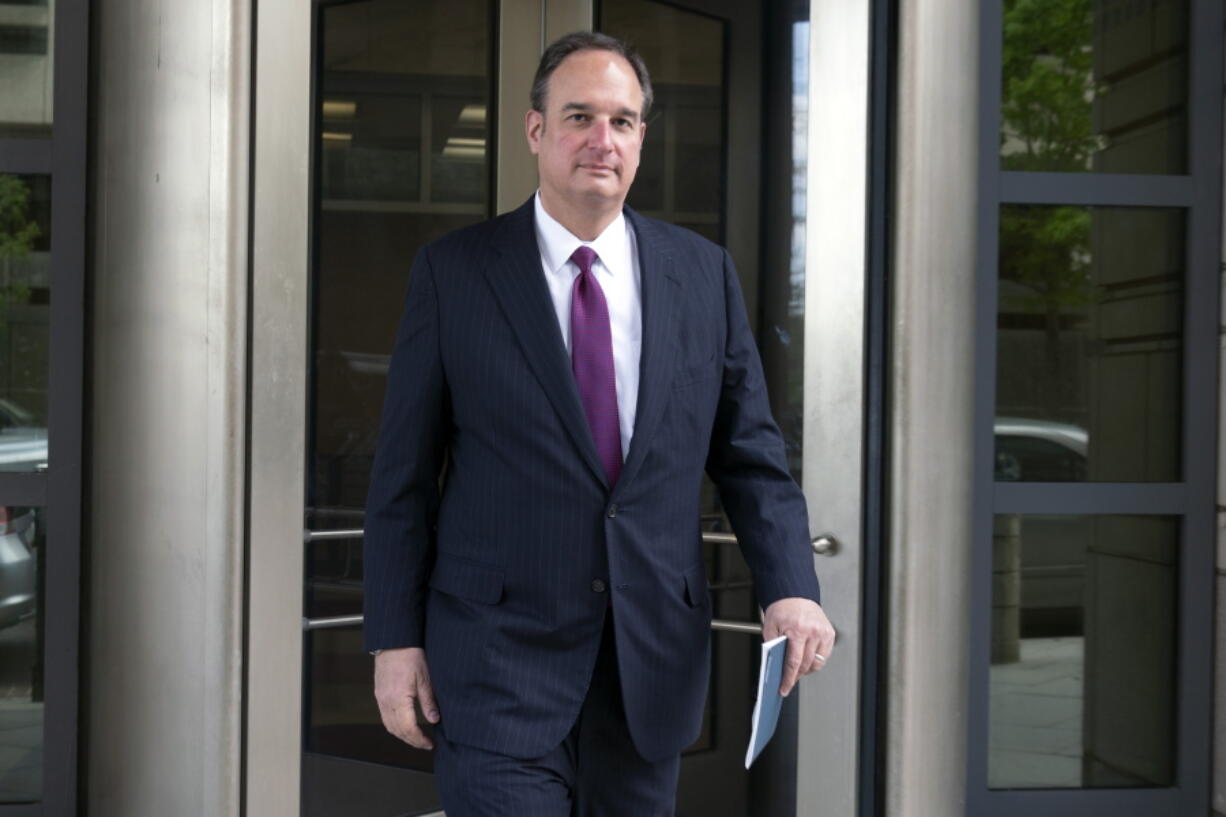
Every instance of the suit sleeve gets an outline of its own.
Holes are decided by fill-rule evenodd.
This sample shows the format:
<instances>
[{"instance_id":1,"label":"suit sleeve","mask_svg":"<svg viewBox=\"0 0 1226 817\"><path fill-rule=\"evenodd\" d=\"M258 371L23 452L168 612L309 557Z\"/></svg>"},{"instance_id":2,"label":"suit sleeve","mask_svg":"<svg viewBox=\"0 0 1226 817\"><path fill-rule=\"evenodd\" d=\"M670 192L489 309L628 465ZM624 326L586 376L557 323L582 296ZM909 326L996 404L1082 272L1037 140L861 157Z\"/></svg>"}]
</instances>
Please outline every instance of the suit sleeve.
<instances>
[{"instance_id":1,"label":"suit sleeve","mask_svg":"<svg viewBox=\"0 0 1226 817\"><path fill-rule=\"evenodd\" d=\"M439 496L439 476L446 446L449 413L445 378L440 356L438 299L428 250L420 251L411 270L405 307L394 344L366 508L364 539L364 645L367 650L423 646L425 600L432 561Z\"/></svg>"},{"instance_id":2,"label":"suit sleeve","mask_svg":"<svg viewBox=\"0 0 1226 817\"><path fill-rule=\"evenodd\" d=\"M730 257L725 249L723 256L724 305L727 324L721 388L705 470L719 490L720 497L753 575L758 600L763 609L782 597L820 598L809 542L809 523L804 497L788 471L784 442L772 415L758 349L748 322L740 285Z\"/></svg>"}]
</instances>

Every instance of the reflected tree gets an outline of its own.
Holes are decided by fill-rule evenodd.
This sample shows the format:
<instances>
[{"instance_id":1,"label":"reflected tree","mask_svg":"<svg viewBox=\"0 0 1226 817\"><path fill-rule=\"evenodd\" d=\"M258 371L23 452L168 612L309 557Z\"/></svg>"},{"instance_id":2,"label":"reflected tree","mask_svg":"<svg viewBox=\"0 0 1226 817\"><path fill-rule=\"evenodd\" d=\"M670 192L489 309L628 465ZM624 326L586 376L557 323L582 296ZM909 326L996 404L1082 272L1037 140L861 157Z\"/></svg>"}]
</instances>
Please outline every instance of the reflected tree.
<instances>
[{"instance_id":1,"label":"reflected tree","mask_svg":"<svg viewBox=\"0 0 1226 817\"><path fill-rule=\"evenodd\" d=\"M28 280L14 280L12 261L27 257L41 232L36 222L31 219L29 209L31 193L25 181L11 174L0 174L0 274L0 307L27 302L30 293Z\"/></svg>"},{"instance_id":2,"label":"reflected tree","mask_svg":"<svg viewBox=\"0 0 1226 817\"><path fill-rule=\"evenodd\" d=\"M1002 209L999 257L999 274L1002 281L1013 281L1031 294L1012 298L1007 305L1012 309L1042 316L1044 337L1044 367L1048 382L1067 383L1065 364L1061 350L1061 330L1070 328L1068 317L1098 300L1099 288L1093 283L1090 250L1090 211L1083 207L1027 207L1013 206ZM1048 419L1061 419L1062 389L1041 389L1043 413Z\"/></svg>"},{"instance_id":3,"label":"reflected tree","mask_svg":"<svg viewBox=\"0 0 1226 817\"><path fill-rule=\"evenodd\" d=\"M1088 170L1094 154L1101 146L1092 124L1091 102L1099 90L1093 77L1092 52L1094 9L1092 0L1005 0L1002 81L1001 166L1003 170L1075 172ZM1054 382L1065 383L1060 337L1062 314L1090 305L1098 295L1090 274L1090 211L1077 207L1006 207L1000 215L1000 279L1017 283L1032 294L1014 299L1013 309L1044 316L1044 367ZM1060 391L1048 389L1041 394L1045 416L1060 418Z\"/></svg>"},{"instance_id":4,"label":"reflected tree","mask_svg":"<svg viewBox=\"0 0 1226 817\"><path fill-rule=\"evenodd\" d=\"M1001 143L1002 169L1022 171L1033 170L1067 172L1088 171L1093 154L1101 147L1101 138L1094 133L1090 102L1103 90L1094 79L1092 45L1094 12L1092 0L1005 0L1002 74Z\"/></svg>"}]
</instances>

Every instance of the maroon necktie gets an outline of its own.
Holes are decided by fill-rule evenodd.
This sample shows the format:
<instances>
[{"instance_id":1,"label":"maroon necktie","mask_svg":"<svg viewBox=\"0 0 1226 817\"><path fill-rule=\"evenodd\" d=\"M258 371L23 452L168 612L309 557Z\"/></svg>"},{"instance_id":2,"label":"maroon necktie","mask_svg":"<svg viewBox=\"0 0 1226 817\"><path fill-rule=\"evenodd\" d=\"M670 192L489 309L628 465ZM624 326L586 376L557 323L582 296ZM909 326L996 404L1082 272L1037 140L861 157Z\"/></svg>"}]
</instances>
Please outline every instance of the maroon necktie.
<instances>
[{"instance_id":1,"label":"maroon necktie","mask_svg":"<svg viewBox=\"0 0 1226 817\"><path fill-rule=\"evenodd\" d=\"M606 299L591 268L598 255L589 247L580 246L570 257L580 271L573 284L571 306L572 367L579 393L600 460L608 478L610 488L615 484L622 468L622 458L611 329Z\"/></svg>"}]
</instances>

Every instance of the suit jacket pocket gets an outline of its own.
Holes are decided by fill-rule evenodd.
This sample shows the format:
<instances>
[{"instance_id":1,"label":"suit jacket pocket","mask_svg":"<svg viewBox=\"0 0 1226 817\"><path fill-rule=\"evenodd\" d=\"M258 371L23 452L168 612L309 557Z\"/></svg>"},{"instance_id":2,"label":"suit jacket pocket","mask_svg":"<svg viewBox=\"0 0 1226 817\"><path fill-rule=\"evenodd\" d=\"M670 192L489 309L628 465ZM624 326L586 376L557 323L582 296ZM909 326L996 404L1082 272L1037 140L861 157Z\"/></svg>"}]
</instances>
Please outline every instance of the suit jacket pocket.
<instances>
[{"instance_id":1,"label":"suit jacket pocket","mask_svg":"<svg viewBox=\"0 0 1226 817\"><path fill-rule=\"evenodd\" d=\"M430 580L430 588L468 600L490 605L498 603L502 598L504 587L504 575L501 569L469 562L456 557L439 553Z\"/></svg>"},{"instance_id":2,"label":"suit jacket pocket","mask_svg":"<svg viewBox=\"0 0 1226 817\"><path fill-rule=\"evenodd\" d=\"M708 603L708 590L705 565L698 565L686 571L683 575L685 587L685 596L687 604L691 607L697 607Z\"/></svg>"}]
</instances>

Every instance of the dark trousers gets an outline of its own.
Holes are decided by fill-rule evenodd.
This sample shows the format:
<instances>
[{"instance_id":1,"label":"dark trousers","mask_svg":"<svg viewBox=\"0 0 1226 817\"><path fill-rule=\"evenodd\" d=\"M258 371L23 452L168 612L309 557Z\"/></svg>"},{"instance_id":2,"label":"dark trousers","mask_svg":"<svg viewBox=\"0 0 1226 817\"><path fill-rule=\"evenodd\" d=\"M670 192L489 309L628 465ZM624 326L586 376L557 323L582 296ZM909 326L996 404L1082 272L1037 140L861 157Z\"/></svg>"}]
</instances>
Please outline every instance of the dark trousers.
<instances>
[{"instance_id":1,"label":"dark trousers","mask_svg":"<svg viewBox=\"0 0 1226 817\"><path fill-rule=\"evenodd\" d=\"M680 762L679 756L653 763L643 760L633 745L627 727L622 701L610 610L606 622L592 682L576 723L561 744L543 757L524 760L448 741L445 736L446 717L435 734L435 774L444 809L449 817L673 817Z\"/></svg>"}]
</instances>

